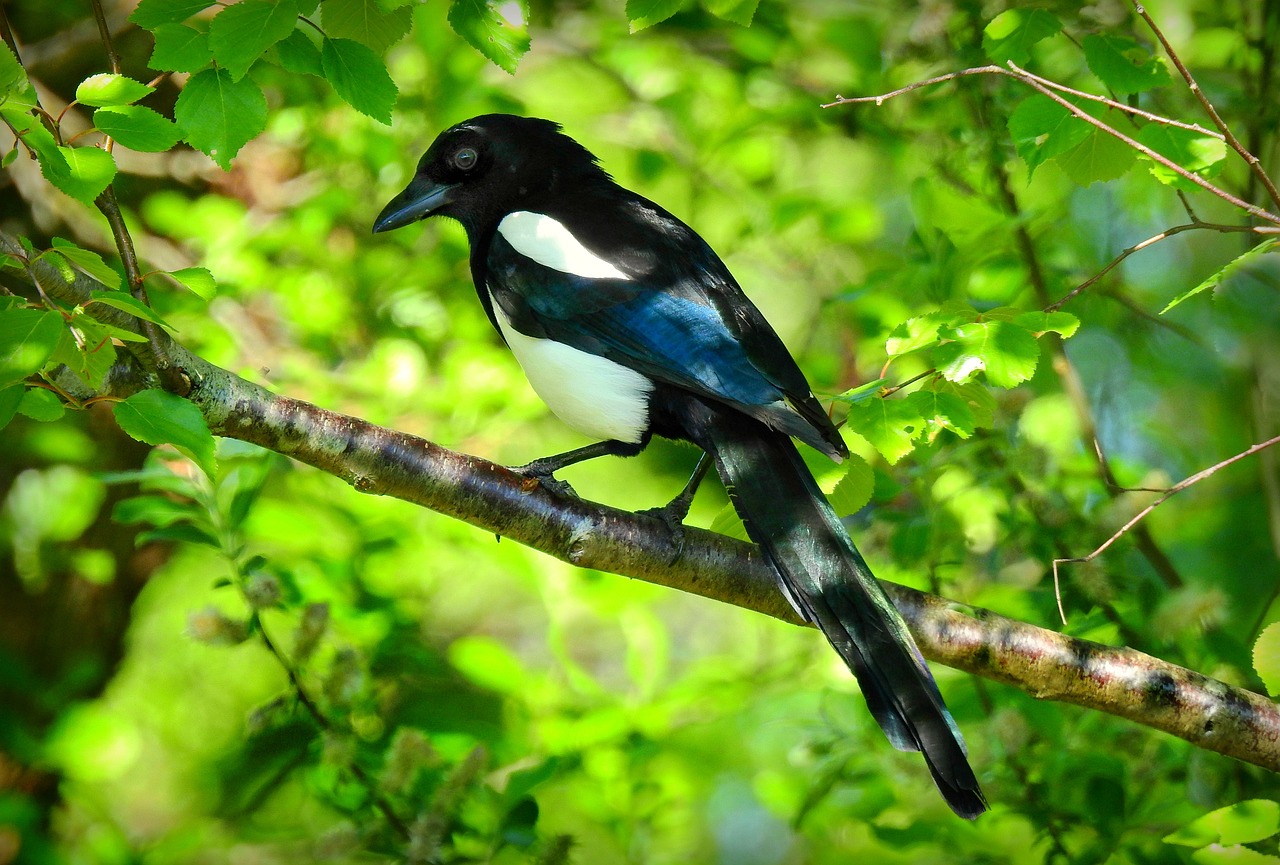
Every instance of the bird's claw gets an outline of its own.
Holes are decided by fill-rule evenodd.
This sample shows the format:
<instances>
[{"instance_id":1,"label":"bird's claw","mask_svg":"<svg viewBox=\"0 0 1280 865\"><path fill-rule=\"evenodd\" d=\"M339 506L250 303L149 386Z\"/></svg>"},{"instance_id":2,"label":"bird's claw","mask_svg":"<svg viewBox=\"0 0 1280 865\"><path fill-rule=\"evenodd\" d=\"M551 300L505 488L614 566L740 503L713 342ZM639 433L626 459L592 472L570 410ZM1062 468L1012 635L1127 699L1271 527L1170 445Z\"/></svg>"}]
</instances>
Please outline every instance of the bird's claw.
<instances>
[{"instance_id":1,"label":"bird's claw","mask_svg":"<svg viewBox=\"0 0 1280 865\"><path fill-rule=\"evenodd\" d=\"M521 466L511 467L511 471L524 477L528 485L526 489L531 491L534 485L539 485L552 494L570 498L580 498L569 482L555 478L552 472L544 465L542 460L536 460Z\"/></svg>"},{"instance_id":2,"label":"bird's claw","mask_svg":"<svg viewBox=\"0 0 1280 865\"><path fill-rule=\"evenodd\" d=\"M679 497L666 505L638 511L639 515L654 517L663 522L667 529L675 551L671 562L678 561L683 553L686 540L686 529L684 522L690 508L690 502Z\"/></svg>"}]
</instances>

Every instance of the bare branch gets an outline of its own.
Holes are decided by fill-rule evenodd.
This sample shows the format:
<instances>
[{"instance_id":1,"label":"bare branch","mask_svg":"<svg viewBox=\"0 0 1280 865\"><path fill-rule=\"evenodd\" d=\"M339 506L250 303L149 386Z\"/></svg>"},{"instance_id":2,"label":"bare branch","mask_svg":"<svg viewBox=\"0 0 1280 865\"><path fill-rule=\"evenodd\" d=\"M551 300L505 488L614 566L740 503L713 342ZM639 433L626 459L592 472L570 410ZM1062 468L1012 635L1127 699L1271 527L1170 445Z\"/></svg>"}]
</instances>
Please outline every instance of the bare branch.
<instances>
[{"instance_id":1,"label":"bare branch","mask_svg":"<svg viewBox=\"0 0 1280 865\"><path fill-rule=\"evenodd\" d=\"M187 352L180 344L168 342L165 349L194 382L190 396L216 433L255 443L339 477L364 493L393 496L440 512L579 566L608 571L743 607L795 624L802 624L776 586L774 575L753 545L697 528L688 528L679 555L665 524L657 518L554 495L532 480L479 458L449 451L425 440L273 394ZM1280 706L1265 698L1132 650L1087 642L888 582L885 587L914 634L923 653L932 660L1024 690L1034 696L1101 710L1168 733L1200 746L1280 773ZM33 265L51 295L74 304L100 285L79 272L71 284L44 261ZM135 367L109 376L110 386L119 397L148 386ZM138 330L137 321L116 309L94 305L105 321ZM0 253L20 248L14 239L0 232ZM129 344L128 351L148 351L147 343Z\"/></svg>"}]
</instances>

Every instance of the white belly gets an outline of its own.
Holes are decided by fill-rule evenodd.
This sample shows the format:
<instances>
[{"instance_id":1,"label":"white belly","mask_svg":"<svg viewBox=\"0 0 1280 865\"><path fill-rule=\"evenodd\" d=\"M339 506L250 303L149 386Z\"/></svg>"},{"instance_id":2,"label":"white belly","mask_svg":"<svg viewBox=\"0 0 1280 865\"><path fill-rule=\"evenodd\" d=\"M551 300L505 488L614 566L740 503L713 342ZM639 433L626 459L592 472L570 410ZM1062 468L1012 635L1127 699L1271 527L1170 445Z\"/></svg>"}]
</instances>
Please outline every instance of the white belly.
<instances>
[{"instance_id":1,"label":"white belly","mask_svg":"<svg viewBox=\"0 0 1280 865\"><path fill-rule=\"evenodd\" d=\"M561 420L578 431L595 439L639 443L648 427L649 417L649 399L654 385L646 376L612 361L551 340L533 338L517 332L495 302L493 308L502 333L536 393Z\"/></svg>"}]
</instances>

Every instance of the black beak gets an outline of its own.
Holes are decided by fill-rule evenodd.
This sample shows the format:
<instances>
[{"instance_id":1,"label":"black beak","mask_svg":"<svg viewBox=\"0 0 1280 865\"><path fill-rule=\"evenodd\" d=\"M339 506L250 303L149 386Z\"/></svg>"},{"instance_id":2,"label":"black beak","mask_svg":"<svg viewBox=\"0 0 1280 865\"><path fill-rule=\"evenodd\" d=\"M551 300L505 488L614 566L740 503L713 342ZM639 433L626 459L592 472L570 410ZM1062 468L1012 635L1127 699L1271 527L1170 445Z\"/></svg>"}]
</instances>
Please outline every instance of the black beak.
<instances>
[{"instance_id":1,"label":"black beak","mask_svg":"<svg viewBox=\"0 0 1280 865\"><path fill-rule=\"evenodd\" d=\"M453 201L457 184L439 184L425 178L415 178L406 188L389 202L377 217L373 226L373 232L378 233L402 227L426 217Z\"/></svg>"}]
</instances>

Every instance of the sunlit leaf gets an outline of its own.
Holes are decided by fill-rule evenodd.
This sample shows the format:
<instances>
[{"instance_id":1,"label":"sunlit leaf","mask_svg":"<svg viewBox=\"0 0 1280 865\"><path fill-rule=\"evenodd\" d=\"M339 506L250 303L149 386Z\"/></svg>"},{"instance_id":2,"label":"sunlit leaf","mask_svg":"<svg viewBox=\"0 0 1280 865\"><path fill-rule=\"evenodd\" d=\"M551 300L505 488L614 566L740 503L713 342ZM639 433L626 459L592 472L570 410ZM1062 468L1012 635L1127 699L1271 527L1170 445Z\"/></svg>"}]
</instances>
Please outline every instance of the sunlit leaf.
<instances>
[{"instance_id":1,"label":"sunlit leaf","mask_svg":"<svg viewBox=\"0 0 1280 865\"><path fill-rule=\"evenodd\" d=\"M1273 249L1280 241L1274 238L1264 240L1226 264L1212 275L1191 289L1179 295L1172 300L1161 310L1161 314L1166 313L1183 302L1205 291L1214 289L1236 273L1241 268L1263 254Z\"/></svg>"},{"instance_id":2,"label":"sunlit leaf","mask_svg":"<svg viewBox=\"0 0 1280 865\"><path fill-rule=\"evenodd\" d=\"M1072 314L1060 311L1047 312L1040 310L1034 310L1019 315L1014 319L1015 323L1037 335L1049 332L1056 332L1064 338L1069 338L1075 333L1079 326L1080 322L1078 318Z\"/></svg>"},{"instance_id":3,"label":"sunlit leaf","mask_svg":"<svg viewBox=\"0 0 1280 865\"><path fill-rule=\"evenodd\" d=\"M326 35L333 37L350 38L365 45L378 54L382 54L390 47L406 36L412 24L412 6L403 6L393 9L386 9L376 0L325 0L323 7L323 25Z\"/></svg>"},{"instance_id":4,"label":"sunlit leaf","mask_svg":"<svg viewBox=\"0 0 1280 865\"><path fill-rule=\"evenodd\" d=\"M1007 321L988 320L964 324L942 333L949 340L934 350L935 365L946 378L961 384L981 371L985 371L987 379L997 386L1010 388L1028 379L1034 374L1040 351L1035 337L1025 328Z\"/></svg>"},{"instance_id":5,"label":"sunlit leaf","mask_svg":"<svg viewBox=\"0 0 1280 865\"><path fill-rule=\"evenodd\" d=\"M164 274L185 288L205 300L210 300L215 296L217 289L216 281L212 274L206 267L190 267Z\"/></svg>"},{"instance_id":6,"label":"sunlit leaf","mask_svg":"<svg viewBox=\"0 0 1280 865\"><path fill-rule=\"evenodd\" d=\"M265 128L267 115L266 100L259 86L247 77L235 82L227 71L219 69L205 69L192 76L187 82L175 106L175 118L184 132L184 137L191 145L207 154L225 170L229 170L231 160L242 147Z\"/></svg>"},{"instance_id":7,"label":"sunlit leaf","mask_svg":"<svg viewBox=\"0 0 1280 865\"><path fill-rule=\"evenodd\" d=\"M716 16L728 21L744 26L750 26L761 0L704 0L706 7Z\"/></svg>"},{"instance_id":8,"label":"sunlit leaf","mask_svg":"<svg viewBox=\"0 0 1280 865\"><path fill-rule=\"evenodd\" d=\"M675 14L685 5L685 0L627 0L625 13L633 33L640 31L663 21Z\"/></svg>"},{"instance_id":9,"label":"sunlit leaf","mask_svg":"<svg viewBox=\"0 0 1280 865\"><path fill-rule=\"evenodd\" d=\"M181 139L181 133L173 123L148 107L132 105L112 108L101 108L94 112L94 125L122 145L139 152L163 152L173 147Z\"/></svg>"},{"instance_id":10,"label":"sunlit leaf","mask_svg":"<svg viewBox=\"0 0 1280 865\"><path fill-rule=\"evenodd\" d=\"M943 430L949 430L962 438L967 438L973 434L975 427L973 413L964 399L954 394L941 391L923 389L905 396L905 400L923 419L926 425L926 436L931 440Z\"/></svg>"},{"instance_id":11,"label":"sunlit leaf","mask_svg":"<svg viewBox=\"0 0 1280 865\"><path fill-rule=\"evenodd\" d=\"M1252 799L1212 811L1164 838L1165 843L1199 847L1215 844L1227 846L1255 842L1275 835L1280 828L1280 804L1274 801L1262 799Z\"/></svg>"},{"instance_id":12,"label":"sunlit leaf","mask_svg":"<svg viewBox=\"0 0 1280 865\"><path fill-rule=\"evenodd\" d=\"M1008 126L1016 151L1028 166L1028 177L1042 163L1074 148L1089 135L1093 128L1060 103L1040 94L1034 94L1020 101L1009 117Z\"/></svg>"},{"instance_id":13,"label":"sunlit leaf","mask_svg":"<svg viewBox=\"0 0 1280 865\"><path fill-rule=\"evenodd\" d=\"M195 72L209 65L213 59L213 53L209 43L208 32L198 31L182 24L170 23L158 25L153 32L155 42L154 49L148 64L151 69L167 71Z\"/></svg>"},{"instance_id":14,"label":"sunlit leaf","mask_svg":"<svg viewBox=\"0 0 1280 865\"><path fill-rule=\"evenodd\" d=\"M72 242L55 236L52 240L52 248L69 260L74 266L109 288L114 289L119 289L122 283L122 278L119 273L107 265L100 255L94 252L80 248Z\"/></svg>"},{"instance_id":15,"label":"sunlit leaf","mask_svg":"<svg viewBox=\"0 0 1280 865\"><path fill-rule=\"evenodd\" d=\"M873 399L851 405L847 420L848 428L864 438L890 463L895 463L914 448L913 442L925 431L925 420L917 409L902 399Z\"/></svg>"},{"instance_id":16,"label":"sunlit leaf","mask_svg":"<svg viewBox=\"0 0 1280 865\"><path fill-rule=\"evenodd\" d=\"M335 92L356 110L384 124L389 124L398 92L383 62L366 46L353 40L325 38L322 43L321 56L324 72Z\"/></svg>"},{"instance_id":17,"label":"sunlit leaf","mask_svg":"<svg viewBox=\"0 0 1280 865\"><path fill-rule=\"evenodd\" d=\"M240 80L265 51L290 34L296 28L298 15L297 7L293 0L242 0L223 8L209 26L209 44L218 63L230 74L233 81Z\"/></svg>"},{"instance_id":18,"label":"sunlit leaf","mask_svg":"<svg viewBox=\"0 0 1280 865\"><path fill-rule=\"evenodd\" d=\"M1264 629L1255 643L1253 649L1253 667L1266 686L1268 691L1273 697L1280 696L1280 622L1275 622Z\"/></svg>"},{"instance_id":19,"label":"sunlit leaf","mask_svg":"<svg viewBox=\"0 0 1280 865\"><path fill-rule=\"evenodd\" d=\"M1211 177L1220 171L1226 155L1226 145L1224 141L1216 137L1186 129L1157 123L1147 123L1135 138L1142 144L1190 172L1205 177ZM1152 174L1163 183L1188 191L1196 190L1198 186L1162 164L1152 161L1150 168Z\"/></svg>"},{"instance_id":20,"label":"sunlit leaf","mask_svg":"<svg viewBox=\"0 0 1280 865\"><path fill-rule=\"evenodd\" d=\"M58 150L67 166L66 175L56 174L48 178L60 190L87 205L91 205L113 180L118 169L111 153L96 147L76 147L58 146Z\"/></svg>"},{"instance_id":21,"label":"sunlit leaf","mask_svg":"<svg viewBox=\"0 0 1280 865\"><path fill-rule=\"evenodd\" d=\"M154 88L143 83L116 73L101 73L84 80L76 89L76 100L82 104L94 106L128 106L152 92Z\"/></svg>"},{"instance_id":22,"label":"sunlit leaf","mask_svg":"<svg viewBox=\"0 0 1280 865\"><path fill-rule=\"evenodd\" d=\"M845 516L859 512L871 499L875 484L874 472L868 463L858 454L849 454L842 466L844 472L828 497L832 506L838 515Z\"/></svg>"},{"instance_id":23,"label":"sunlit leaf","mask_svg":"<svg viewBox=\"0 0 1280 865\"><path fill-rule=\"evenodd\" d=\"M527 26L529 12L527 0L520 0L509 8L519 11L518 20L511 20L503 14L508 7L503 3L492 0L452 0L448 15L448 21L455 32L493 63L513 75L520 59L529 49L531 43Z\"/></svg>"},{"instance_id":24,"label":"sunlit leaf","mask_svg":"<svg viewBox=\"0 0 1280 865\"><path fill-rule=\"evenodd\" d=\"M1138 155L1134 149L1110 134L1098 129L1092 129L1083 141L1067 152L1057 156L1054 161L1074 182L1082 186L1113 180L1122 176L1136 163Z\"/></svg>"},{"instance_id":25,"label":"sunlit leaf","mask_svg":"<svg viewBox=\"0 0 1280 865\"><path fill-rule=\"evenodd\" d=\"M65 413L65 407L59 398L51 391L41 387L27 388L17 408L18 413L37 421L44 422L51 422L60 419Z\"/></svg>"},{"instance_id":26,"label":"sunlit leaf","mask_svg":"<svg viewBox=\"0 0 1280 865\"><path fill-rule=\"evenodd\" d=\"M15 415L24 395L25 387L21 383L0 387L0 430L4 429L11 421Z\"/></svg>"},{"instance_id":27,"label":"sunlit leaf","mask_svg":"<svg viewBox=\"0 0 1280 865\"><path fill-rule=\"evenodd\" d=\"M172 331L172 327L152 309L141 301L126 293L118 291L92 291L86 306L96 303L106 305L134 315L141 319L152 322Z\"/></svg>"},{"instance_id":28,"label":"sunlit leaf","mask_svg":"<svg viewBox=\"0 0 1280 865\"><path fill-rule=\"evenodd\" d=\"M57 346L65 327L63 317L56 312L24 309L15 309L0 312L0 388L20 381L43 368Z\"/></svg>"},{"instance_id":29,"label":"sunlit leaf","mask_svg":"<svg viewBox=\"0 0 1280 865\"><path fill-rule=\"evenodd\" d=\"M116 419L122 430L134 438L149 445L171 444L191 458L212 478L215 472L215 442L203 416L194 404L175 395L155 389L140 392L117 404L114 409Z\"/></svg>"}]
</instances>

